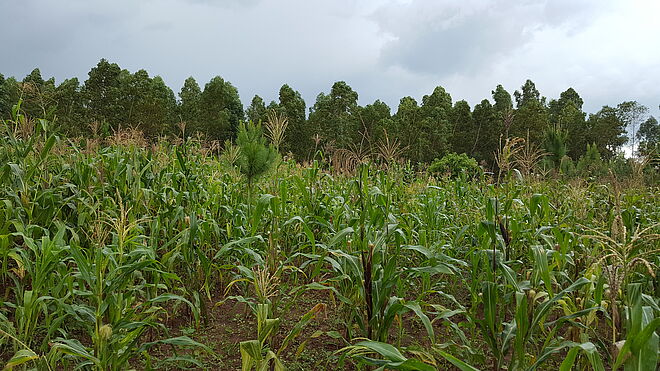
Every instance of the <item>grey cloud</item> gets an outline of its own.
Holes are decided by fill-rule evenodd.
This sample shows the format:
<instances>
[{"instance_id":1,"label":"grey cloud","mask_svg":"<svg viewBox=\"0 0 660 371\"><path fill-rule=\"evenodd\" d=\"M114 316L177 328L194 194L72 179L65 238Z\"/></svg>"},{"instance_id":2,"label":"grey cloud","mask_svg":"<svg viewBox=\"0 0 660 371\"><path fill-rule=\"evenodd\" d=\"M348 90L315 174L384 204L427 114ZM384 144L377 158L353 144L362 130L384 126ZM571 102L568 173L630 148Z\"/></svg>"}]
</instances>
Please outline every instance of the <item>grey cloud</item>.
<instances>
[{"instance_id":1,"label":"grey cloud","mask_svg":"<svg viewBox=\"0 0 660 371\"><path fill-rule=\"evenodd\" d=\"M374 17L383 31L394 38L383 49L382 62L386 65L398 65L414 72L432 73L440 77L457 73L473 73L480 68L487 68L495 60L506 55L532 41L536 30L546 27L557 27L569 25L572 30L578 28L585 23L576 22L584 13L594 9L596 4L583 3L561 0L548 2L514 1L488 2L478 1L459 3L414 1L408 4L385 8L375 12Z\"/></svg>"},{"instance_id":2,"label":"grey cloud","mask_svg":"<svg viewBox=\"0 0 660 371\"><path fill-rule=\"evenodd\" d=\"M237 9L251 7L255 6L262 1L260 0L182 0L183 3L199 4L210 5L227 8L233 9Z\"/></svg>"},{"instance_id":3,"label":"grey cloud","mask_svg":"<svg viewBox=\"0 0 660 371\"><path fill-rule=\"evenodd\" d=\"M279 87L285 83L300 91L310 107L320 91L328 91L335 80L346 80L359 94L362 105L382 99L395 109L401 97L410 95L418 99L438 85L445 86L455 99L467 99L472 105L490 96L490 90L500 83L512 91L531 77L544 95L554 97L569 86L574 86L583 96L589 109L630 99L644 99L644 104L657 108L658 85L647 82L659 80L660 51L649 46L660 31L657 22L645 18L645 14L658 14L660 6L650 0L646 2L548 0L544 1L480 0L444 1L398 0L246 0L194 0L100 1L0 0L0 14L9 15L0 24L0 73L21 78L38 66L45 77L55 76L58 81L75 76L84 80L88 71L101 58L106 58L132 71L144 68L152 75L160 75L176 93L186 77L193 75L202 86L213 76L220 75L237 86L244 104L256 93L268 100L276 99Z\"/></svg>"}]
</instances>

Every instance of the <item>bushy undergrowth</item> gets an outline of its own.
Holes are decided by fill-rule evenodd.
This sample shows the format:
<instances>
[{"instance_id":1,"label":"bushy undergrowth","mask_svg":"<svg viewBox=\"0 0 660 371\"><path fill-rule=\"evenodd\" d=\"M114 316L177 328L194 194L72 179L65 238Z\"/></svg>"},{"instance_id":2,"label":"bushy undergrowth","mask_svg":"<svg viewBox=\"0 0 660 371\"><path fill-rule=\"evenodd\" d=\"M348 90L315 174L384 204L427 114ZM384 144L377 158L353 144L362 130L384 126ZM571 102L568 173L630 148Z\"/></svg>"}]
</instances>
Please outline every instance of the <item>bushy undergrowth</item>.
<instances>
[{"instance_id":1,"label":"bushy undergrowth","mask_svg":"<svg viewBox=\"0 0 660 371\"><path fill-rule=\"evenodd\" d=\"M448 176L453 178L461 176L470 179L477 179L483 172L476 160L463 153L459 154L451 153L444 156L440 159L436 159L429 167L429 172L442 176Z\"/></svg>"}]
</instances>

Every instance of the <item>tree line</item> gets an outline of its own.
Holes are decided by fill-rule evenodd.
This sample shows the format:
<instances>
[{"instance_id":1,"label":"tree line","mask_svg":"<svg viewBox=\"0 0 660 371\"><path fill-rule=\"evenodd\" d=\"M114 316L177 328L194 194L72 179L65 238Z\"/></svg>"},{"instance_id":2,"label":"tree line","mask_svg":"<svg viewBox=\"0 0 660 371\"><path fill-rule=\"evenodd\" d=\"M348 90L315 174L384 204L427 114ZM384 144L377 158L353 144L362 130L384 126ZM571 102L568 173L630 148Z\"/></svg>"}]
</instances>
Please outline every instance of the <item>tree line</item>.
<instances>
[{"instance_id":1,"label":"tree line","mask_svg":"<svg viewBox=\"0 0 660 371\"><path fill-rule=\"evenodd\" d=\"M439 85L419 102L411 96L402 98L395 112L385 103L379 100L364 106L358 105L358 94L344 81L335 82L328 93L320 93L309 110L300 93L286 84L279 89L278 100L267 103L257 94L246 109L241 102L237 89L218 75L201 87L193 77L187 78L177 96L159 76L151 77L145 69L132 73L102 58L99 63L89 71L87 80L81 83L77 78L67 79L57 85L54 78L44 79L37 68L21 80L0 74L0 118L10 118L13 105L22 100L21 108L28 117L49 119L65 134L72 136L106 134L124 127L134 127L143 132L146 138L157 138L164 135L178 135L185 126L185 136L201 136L204 140L235 140L240 122L247 120L255 122L266 121L269 111L287 118L288 126L280 150L291 154L298 160L310 159L320 148L326 151L341 149L356 151L377 147L381 143L396 143L404 159L416 163L428 163L449 153L463 153L492 166L503 138L520 137L550 152L576 160L584 156L588 148L595 149L605 159L612 157L627 144L641 154L657 153L660 141L660 126L655 118L648 114L648 108L634 101L627 101L614 106L603 106L598 112L587 114L583 109L583 100L573 88L567 88L558 98L549 100L542 96L532 81L528 80L512 95L500 85L491 92L491 96L472 107L464 100L454 101L447 91Z\"/></svg>"}]
</instances>

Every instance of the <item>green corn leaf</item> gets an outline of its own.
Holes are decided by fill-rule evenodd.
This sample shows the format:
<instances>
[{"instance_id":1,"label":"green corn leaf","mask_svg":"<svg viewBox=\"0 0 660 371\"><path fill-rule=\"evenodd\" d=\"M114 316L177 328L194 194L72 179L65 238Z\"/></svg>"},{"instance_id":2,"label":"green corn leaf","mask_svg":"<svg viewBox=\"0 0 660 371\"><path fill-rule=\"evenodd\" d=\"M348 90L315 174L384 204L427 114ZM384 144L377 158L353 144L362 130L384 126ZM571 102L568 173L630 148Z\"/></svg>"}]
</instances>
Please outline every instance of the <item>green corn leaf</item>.
<instances>
[{"instance_id":1,"label":"green corn leaf","mask_svg":"<svg viewBox=\"0 0 660 371\"><path fill-rule=\"evenodd\" d=\"M187 336L180 336L171 338L159 340L151 342L145 343L140 347L140 352L148 349L155 345L161 344L168 345L186 347L193 347L205 349L204 350L209 353L213 353L212 349L207 346L192 339Z\"/></svg>"},{"instance_id":2,"label":"green corn leaf","mask_svg":"<svg viewBox=\"0 0 660 371\"><path fill-rule=\"evenodd\" d=\"M457 358L452 355L441 350L437 349L436 352L439 354L445 359L458 368L462 371L478 371L480 370L476 368Z\"/></svg>"},{"instance_id":3,"label":"green corn leaf","mask_svg":"<svg viewBox=\"0 0 660 371\"><path fill-rule=\"evenodd\" d=\"M28 362L40 358L36 353L29 349L23 349L16 352L9 361L5 364L4 369L9 370L14 369L12 368Z\"/></svg>"},{"instance_id":4,"label":"green corn leaf","mask_svg":"<svg viewBox=\"0 0 660 371\"><path fill-rule=\"evenodd\" d=\"M100 360L91 354L78 340L72 339L58 339L56 343L53 345L52 349L58 352L82 358L91 362L98 367L101 368L101 364Z\"/></svg>"},{"instance_id":5,"label":"green corn leaf","mask_svg":"<svg viewBox=\"0 0 660 371\"><path fill-rule=\"evenodd\" d=\"M426 330L430 340L432 344L435 343L435 339L434 330L431 322L428 317L423 311L418 301L413 302L407 302L402 304L407 308L413 311L422 322Z\"/></svg>"}]
</instances>

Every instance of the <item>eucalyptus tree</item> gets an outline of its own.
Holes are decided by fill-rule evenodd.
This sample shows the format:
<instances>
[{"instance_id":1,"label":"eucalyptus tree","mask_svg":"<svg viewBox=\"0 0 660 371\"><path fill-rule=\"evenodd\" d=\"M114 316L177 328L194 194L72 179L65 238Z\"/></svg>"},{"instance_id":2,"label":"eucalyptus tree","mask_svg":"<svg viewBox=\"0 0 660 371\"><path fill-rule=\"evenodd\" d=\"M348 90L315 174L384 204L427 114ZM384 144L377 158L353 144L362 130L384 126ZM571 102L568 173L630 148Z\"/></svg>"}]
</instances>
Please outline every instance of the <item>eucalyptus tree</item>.
<instances>
[{"instance_id":1,"label":"eucalyptus tree","mask_svg":"<svg viewBox=\"0 0 660 371\"><path fill-rule=\"evenodd\" d=\"M201 131L200 121L201 111L201 89L196 80L192 77L188 77L185 81L179 93L178 112L178 121L185 123L183 136L189 136L197 132Z\"/></svg>"},{"instance_id":2,"label":"eucalyptus tree","mask_svg":"<svg viewBox=\"0 0 660 371\"><path fill-rule=\"evenodd\" d=\"M648 108L645 106L635 101L626 101L621 103L617 107L617 115L620 121L623 122L628 132L628 139L631 144L631 151L634 156L636 152L637 131L642 123L648 118Z\"/></svg>"},{"instance_id":3,"label":"eucalyptus tree","mask_svg":"<svg viewBox=\"0 0 660 371\"><path fill-rule=\"evenodd\" d=\"M121 68L115 63L110 63L105 59L101 59L98 64L89 71L87 80L86 80L82 89L82 94L87 112L90 121L107 122L112 127L118 127L121 122L121 118L124 113L124 108L121 101L122 96L120 76L122 72Z\"/></svg>"},{"instance_id":4,"label":"eucalyptus tree","mask_svg":"<svg viewBox=\"0 0 660 371\"><path fill-rule=\"evenodd\" d=\"M306 104L300 93L292 88L288 84L283 84L279 91L277 109L282 116L286 117L288 124L287 134L282 145L282 150L286 153L291 152L299 160L304 160L310 156L310 150L312 143L312 134L306 118Z\"/></svg>"},{"instance_id":5,"label":"eucalyptus tree","mask_svg":"<svg viewBox=\"0 0 660 371\"><path fill-rule=\"evenodd\" d=\"M237 90L231 83L218 76L216 76L207 83L201 95L201 115L200 120L206 134L209 139L222 141L235 138L238 126L244 117L243 107Z\"/></svg>"},{"instance_id":6,"label":"eucalyptus tree","mask_svg":"<svg viewBox=\"0 0 660 371\"><path fill-rule=\"evenodd\" d=\"M474 139L477 134L477 128L474 123L470 106L464 99L456 102L451 112L451 151L458 153L465 153L472 156L472 149L474 143L470 140Z\"/></svg>"},{"instance_id":7,"label":"eucalyptus tree","mask_svg":"<svg viewBox=\"0 0 660 371\"><path fill-rule=\"evenodd\" d=\"M351 144L356 143L359 131L359 120L357 116L358 102L358 95L345 81L339 81L334 83L329 94L321 93L318 95L315 104L310 109L309 120L313 135L318 134L325 145L329 145L335 148L348 148Z\"/></svg>"},{"instance_id":8,"label":"eucalyptus tree","mask_svg":"<svg viewBox=\"0 0 660 371\"><path fill-rule=\"evenodd\" d=\"M263 99L259 95L255 95L252 99L250 104L246 110L246 116L248 120L257 123L266 121L266 116L268 111L266 107Z\"/></svg>"}]
</instances>

